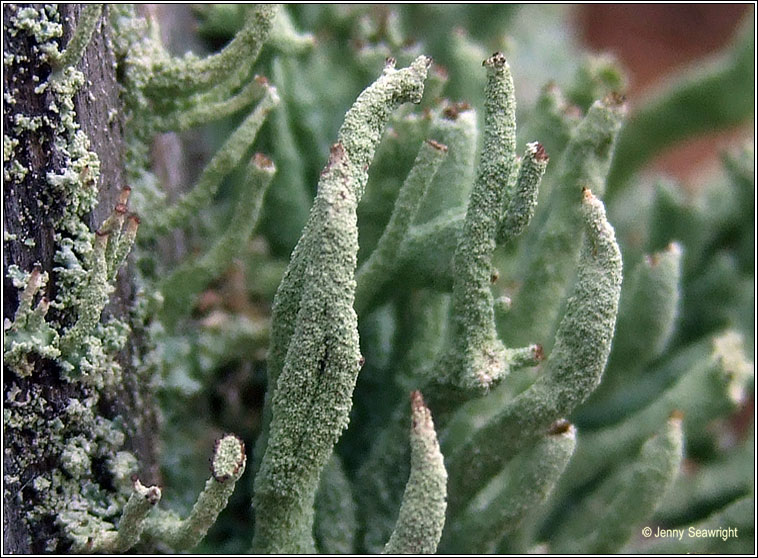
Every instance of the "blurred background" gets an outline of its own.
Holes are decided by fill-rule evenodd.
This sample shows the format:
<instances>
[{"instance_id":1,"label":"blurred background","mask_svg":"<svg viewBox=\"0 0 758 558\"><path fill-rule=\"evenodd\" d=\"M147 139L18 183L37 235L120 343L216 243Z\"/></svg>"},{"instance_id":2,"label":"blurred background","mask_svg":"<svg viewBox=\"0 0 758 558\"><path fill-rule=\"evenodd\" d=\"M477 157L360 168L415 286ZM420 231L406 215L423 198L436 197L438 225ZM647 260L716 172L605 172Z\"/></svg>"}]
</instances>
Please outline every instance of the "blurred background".
<instances>
[{"instance_id":1,"label":"blurred background","mask_svg":"<svg viewBox=\"0 0 758 558\"><path fill-rule=\"evenodd\" d=\"M625 73L624 93L632 111L657 89L666 77L716 54L728 46L743 21L755 18L754 6L748 3L720 4L644 4L518 5L507 4L453 5L407 5L399 10L399 29L405 41L419 41L422 50L444 64L450 60L452 37L457 33L465 33L484 48L510 50L515 56L511 61L517 81L517 95L522 98L535 94L548 79L562 85L569 80L579 61L570 58L581 53L609 53ZM209 52L219 49L228 41L240 20L230 10L226 20L206 7L177 4L155 4L144 8L160 21L163 39L169 49L179 54L186 51ZM650 169L674 176L689 185L700 176L703 164L717 161L719 152L739 138L753 137L753 123L684 140L652 159ZM303 31L313 32L320 40L345 40L355 45L355 37L362 33L353 29L327 37L343 25L353 7L321 8L317 6L290 6L292 15ZM388 5L364 5L358 10L376 21L387 21L395 9ZM465 91L452 76L446 92L450 97ZM346 109L353 96L352 91L330 102L336 105L342 101ZM381 39L381 29L374 34ZM197 148L196 138L191 143Z\"/></svg>"},{"instance_id":2,"label":"blurred background","mask_svg":"<svg viewBox=\"0 0 758 558\"><path fill-rule=\"evenodd\" d=\"M612 52L627 70L629 79L627 96L633 110L639 98L652 89L669 73L717 52L727 46L744 17L754 17L754 6L747 4L587 4L575 7L572 12L573 23L582 42L591 50ZM753 137L753 126L749 125L684 142L656 158L653 163L654 168L689 181L695 178L700 163L717 160L720 149L741 137Z\"/></svg>"}]
</instances>

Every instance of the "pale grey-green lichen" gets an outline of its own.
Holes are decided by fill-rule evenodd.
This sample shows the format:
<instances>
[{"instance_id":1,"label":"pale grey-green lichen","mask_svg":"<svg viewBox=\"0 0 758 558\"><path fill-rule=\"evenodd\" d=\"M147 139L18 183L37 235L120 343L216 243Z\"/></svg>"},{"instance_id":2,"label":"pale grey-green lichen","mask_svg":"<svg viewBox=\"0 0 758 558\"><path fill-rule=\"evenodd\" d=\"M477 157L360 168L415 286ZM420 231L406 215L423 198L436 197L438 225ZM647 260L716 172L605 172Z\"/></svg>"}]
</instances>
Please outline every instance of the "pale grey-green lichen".
<instances>
[{"instance_id":1,"label":"pale grey-green lichen","mask_svg":"<svg viewBox=\"0 0 758 558\"><path fill-rule=\"evenodd\" d=\"M577 506L577 514L558 527L553 548L557 552L568 553L587 550L600 553L617 551L635 532L638 525L655 510L678 474L682 457L683 443L681 414L674 414L654 436L645 442L635 460L626 467L605 479L595 491L585 496ZM588 520L593 514L588 510L603 510L603 521Z\"/></svg>"},{"instance_id":2,"label":"pale grey-green lichen","mask_svg":"<svg viewBox=\"0 0 758 558\"><path fill-rule=\"evenodd\" d=\"M510 354L498 337L494 320L493 297L491 292L492 260L498 226L508 184L514 171L516 133L515 94L509 66L502 53L496 53L482 63L487 69L487 80L485 112L485 135L476 178L454 256L453 307L453 324L449 350L441 357L448 381L455 385L468 389L486 391L493 384L501 381L508 372Z\"/></svg>"},{"instance_id":3,"label":"pale grey-green lichen","mask_svg":"<svg viewBox=\"0 0 758 558\"><path fill-rule=\"evenodd\" d=\"M514 532L547 497L559 480L573 453L576 443L576 429L566 421L558 421L530 448L516 457L509 465L482 487L468 505L455 517L451 517L450 526L444 534L448 540L445 548L450 551L492 553L495 545L503 536Z\"/></svg>"},{"instance_id":4,"label":"pale grey-green lichen","mask_svg":"<svg viewBox=\"0 0 758 558\"><path fill-rule=\"evenodd\" d=\"M443 162L447 154L447 146L432 140L424 143L419 151L413 166L398 195L392 214L383 234L369 257L356 273L356 311L360 314L369 304L375 295L391 277L393 262L397 257L397 253L407 232L415 218L421 202L439 167Z\"/></svg>"},{"instance_id":5,"label":"pale grey-green lichen","mask_svg":"<svg viewBox=\"0 0 758 558\"><path fill-rule=\"evenodd\" d=\"M243 475L246 463L245 447L242 441L234 435L227 435L216 442L211 463L211 476L207 481L203 490L199 495L189 515L182 520L172 512L165 512L160 510L145 520L145 536L154 541L164 543L174 549L190 549L196 546L214 523L218 515L225 507L238 479Z\"/></svg>"},{"instance_id":6,"label":"pale grey-green lichen","mask_svg":"<svg viewBox=\"0 0 758 558\"><path fill-rule=\"evenodd\" d=\"M542 212L547 213L539 228L529 230L532 237L525 239L532 247L525 255L524 269L519 296L514 298L514 306L502 326L509 331L509 338L520 343L540 343L547 347L559 314L560 302L564 297L574 269L579 247L575 240L582 228L581 206L582 190L588 188L601 197L605 187L605 177L609 169L615 139L621 126L626 110L623 100L614 95L594 103L580 124L575 128L559 163L559 175Z\"/></svg>"},{"instance_id":7,"label":"pale grey-green lichen","mask_svg":"<svg viewBox=\"0 0 758 558\"><path fill-rule=\"evenodd\" d=\"M167 418L166 495L184 491L196 434L210 429L203 416L184 419L210 400L218 423L238 420L252 432L258 418L239 382L256 384L270 339L267 399L255 455L255 532L220 521L225 551L243 549L253 537L254 550L343 552L382 551L443 552L616 551L653 509L678 470L684 430L688 458L696 462L704 447L727 456L711 422L736 411L754 373L745 357L753 338L736 334L751 306L754 243L740 229L754 198L753 170L742 160L730 160L728 186L690 204L659 188L653 198L649 236L615 228L633 272L618 303L621 267L618 246L601 203L583 188L601 196L624 109L615 96L591 102L624 83L611 60L591 57L576 67L576 81L563 89L552 83L518 107L531 141L521 161L516 157L515 106L503 56L486 57L476 38L461 31L441 43L451 75L436 67L420 100L428 59L415 57L427 46L404 41L404 18L389 10L375 20L352 7L211 6L197 11L231 15L227 46L218 55L171 57L160 41L157 18L142 19L131 5L110 5L103 20L91 6L67 46L55 6L19 9L10 34L33 37L35 56L63 66L50 81L32 73L24 56L4 55L4 69L14 71L5 106L18 105L17 83L30 80L36 94L51 97L44 115L15 114L3 142L6 181L29 182L18 140L53 128L51 149L63 155L64 165L42 178L65 209L54 225L55 263L47 277L33 268L7 270L21 294L15 317L4 322L6 362L15 375L5 393L5 429L39 432L43 453L60 459L60 468L29 478L17 470L6 476L6 497L35 497L27 522L54 522L63 536L46 542L46 549L101 552L185 549L197 545L226 503L245 462L244 448L235 437L224 437L212 458L213 474L190 513L154 510L160 490L130 480L140 465L123 447L127 437L120 420L100 417L101 395L125 379L115 356L130 339L132 326L145 327L152 350L129 363L142 377L155 377ZM133 196L124 193L97 232L86 224L98 196L99 165L73 110L73 95L88 83L75 67L94 25L110 25L126 113L109 110L109 123L123 123L128 146L124 162ZM185 130L242 111L240 122L187 195L172 206L150 166L150 145L157 132ZM50 402L33 382L39 361L63 367L63 377L77 394L59 416L47 421ZM101 316L118 273L135 244L138 264L128 271L136 289L129 322ZM429 424L429 411L415 405L411 449L407 444L407 409L386 409L409 389L422 389L433 414L449 469L450 486L434 431L414 427ZM274 165L248 166L249 191L230 175L255 141L269 149L279 170L269 197L262 199ZM363 93L345 118L309 212L315 179L344 109L389 55L412 67L400 70L388 59L383 76ZM709 486L714 522L746 508L728 489ZM177 264L155 255L171 234L188 239L189 257ZM484 143L477 146L477 114L467 105L436 98L446 92L483 106ZM249 241L261 210L270 251ZM530 62L528 50L504 43L515 70ZM632 195L607 209L615 226L620 215L640 200ZM466 21L468 7L436 12L444 21ZM305 223L305 230L277 292L286 257ZM26 249L36 240L6 233L3 241ZM324 19L327 33L299 34L295 23L318 27ZM421 101L422 110L390 112L406 100ZM596 505L607 511L607 529L597 529ZM559 164L547 174L543 144ZM330 41L350 35L354 42L336 49ZM449 147L444 162L440 153L427 139ZM671 521L680 504L653 521ZM234 296L222 303L220 293L234 284ZM279 93L254 68L269 71ZM617 340L610 344L618 307ZM104 487L92 469L111 479ZM607 360L610 370L596 391ZM355 428L341 436L349 417Z\"/></svg>"},{"instance_id":8,"label":"pale grey-green lichen","mask_svg":"<svg viewBox=\"0 0 758 558\"><path fill-rule=\"evenodd\" d=\"M411 394L411 412L412 422L410 438L411 450L411 469L395 528L384 550L384 554L431 554L435 552L443 531L445 520L447 489L447 475L430 411L425 405L420 392L416 391Z\"/></svg>"},{"instance_id":9,"label":"pale grey-green lichen","mask_svg":"<svg viewBox=\"0 0 758 558\"><path fill-rule=\"evenodd\" d=\"M91 38L102 12L103 5L99 4L88 4L83 10L77 23L77 26L73 36L68 43L65 50L58 55L52 62L53 66L60 69L76 65L81 58L85 49Z\"/></svg>"},{"instance_id":10,"label":"pale grey-green lichen","mask_svg":"<svg viewBox=\"0 0 758 558\"><path fill-rule=\"evenodd\" d=\"M532 385L501 410L496 418L479 430L449 458L450 483L457 491L451 494L451 505L459 506L471 498L473 489L484 478L490 478L534 436L547 429L552 422L566 416L589 395L599 383L610 349L615 322L621 285L621 257L613 229L607 221L603 204L586 188L581 196L585 234L576 282L557 333L554 347L545 364L546 370ZM505 449L497 442L506 435L510 444Z\"/></svg>"},{"instance_id":11,"label":"pale grey-green lichen","mask_svg":"<svg viewBox=\"0 0 758 558\"><path fill-rule=\"evenodd\" d=\"M332 447L347 424L352 393L362 359L358 342L357 317L353 308L355 289L354 276L358 249L356 209L367 180L367 170L391 111L405 101L420 102L429 59L420 56L409 68L395 70L393 61L388 62L381 77L360 95L346 116L319 182L319 190L309 220L276 296L273 317L272 345L268 371L270 384L278 387L271 398L270 432L264 433L268 440L255 483L256 522L253 548L257 551L311 551L314 547L312 535L313 506L319 473L328 460ZM300 450L293 455L293 443Z\"/></svg>"},{"instance_id":12,"label":"pale grey-green lichen","mask_svg":"<svg viewBox=\"0 0 758 558\"><path fill-rule=\"evenodd\" d=\"M7 429L35 431L41 443L40 454L60 460L60 468L30 480L35 488L36 497L27 517L28 522L53 519L66 535L60 540L54 536L47 542L48 550L66 547L66 538L84 540L97 533L92 525L108 525L108 519L125 501L124 497L101 486L92 473L93 463L105 460L123 446L125 439L118 426L94 413L98 397L85 386L101 389L112 385L120 379L120 368L114 357L125 342L127 329L119 321L99 326L100 312L107 301L108 284L104 282L102 254L85 221L97 202L99 171L99 160L77 120L73 98L84 84L84 75L70 66L34 88L37 94L46 93L49 111L41 116L14 115L14 137L5 136L4 146L16 148L23 134L40 134L53 140L47 148L57 152L59 170L40 177L57 203L54 212L38 198L40 209L50 214L54 229L56 297L49 301L43 291L49 275L35 268L16 284L23 292L14 321L5 325L4 360L21 379L33 375L38 358L49 359L68 369L67 379L75 385L70 405L51 420L52 404L33 382L22 384L28 403L21 405L17 396L9 404L4 423ZM36 44L42 65L57 53L62 28L56 6L30 7L19 9L9 27L14 35L23 34ZM47 313L53 307L57 316L68 316L81 325L67 328ZM29 179L14 159L10 178L19 183ZM16 238L28 247L35 241L30 238ZM22 457L19 464L23 469L32 456ZM28 62L16 59L15 64Z\"/></svg>"}]
</instances>

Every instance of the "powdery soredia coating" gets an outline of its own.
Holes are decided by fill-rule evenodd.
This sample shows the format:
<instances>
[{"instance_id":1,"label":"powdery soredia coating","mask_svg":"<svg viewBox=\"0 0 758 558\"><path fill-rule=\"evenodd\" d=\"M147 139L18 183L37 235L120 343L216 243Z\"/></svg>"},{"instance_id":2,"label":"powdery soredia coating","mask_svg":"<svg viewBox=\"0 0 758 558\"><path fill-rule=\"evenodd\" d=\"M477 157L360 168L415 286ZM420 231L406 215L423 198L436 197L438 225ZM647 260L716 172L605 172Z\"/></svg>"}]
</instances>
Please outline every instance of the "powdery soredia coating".
<instances>
[{"instance_id":1,"label":"powdery soredia coating","mask_svg":"<svg viewBox=\"0 0 758 558\"><path fill-rule=\"evenodd\" d=\"M554 538L555 542L550 551L569 554L583 552L606 554L618 551L638 528L639 524L654 511L678 474L682 457L683 446L682 429L682 417L680 413L673 413L656 435L645 442L636 458L630 465L617 471L577 505L574 514L563 524ZM596 510L603 510L602 521L598 522L595 514Z\"/></svg>"},{"instance_id":2,"label":"powdery soredia coating","mask_svg":"<svg viewBox=\"0 0 758 558\"><path fill-rule=\"evenodd\" d=\"M255 551L284 552L313 551L312 527L314 498L320 472L331 454L332 447L347 424L352 392L361 361L357 329L357 317L352 307L355 285L353 277L357 252L356 198L349 185L348 157L339 142L332 149L329 162L322 176L312 214L314 226L310 231L311 253L306 266L300 305L285 364L273 393L270 437L255 484L254 506L256 514L254 547Z\"/></svg>"},{"instance_id":3,"label":"powdery soredia coating","mask_svg":"<svg viewBox=\"0 0 758 558\"><path fill-rule=\"evenodd\" d=\"M345 121L338 134L344 150L351 158L351 178L355 178L355 183L351 181L350 186L359 201L368 176L368 168L390 112L404 102L419 102L423 91L423 83L430 60L423 56L418 58L410 68L396 70L389 63L381 77L361 94L346 115ZM269 381L274 385L283 365L299 304L303 279L303 266L309 255L313 214L311 214L302 236L293 252L290 263L277 293L272 312L272 342L268 366Z\"/></svg>"},{"instance_id":4,"label":"powdery soredia coating","mask_svg":"<svg viewBox=\"0 0 758 558\"><path fill-rule=\"evenodd\" d=\"M600 198L605 190L605 180L611 160L615 139L621 126L626 110L623 100L616 96L610 96L602 101L596 101L580 124L576 127L559 163L555 186L550 192L548 204L542 207L542 211L548 211L539 228L530 230L525 240L530 248L526 251L520 291L507 318L502 324L511 343L540 343L548 347L560 313L561 303L571 283L580 246L576 241L583 227L581 203L583 188L589 188Z\"/></svg>"},{"instance_id":5,"label":"powdery soredia coating","mask_svg":"<svg viewBox=\"0 0 758 558\"><path fill-rule=\"evenodd\" d=\"M453 336L451 347L442 360L453 384L472 389L485 390L508 373L508 353L498 338L494 320L493 297L491 291L492 255L496 245L495 240L507 186L515 160L516 125L514 88L509 66L502 53L496 53L482 63L487 69L484 143L475 181L455 254L453 292Z\"/></svg>"},{"instance_id":6,"label":"powdery soredia coating","mask_svg":"<svg viewBox=\"0 0 758 558\"><path fill-rule=\"evenodd\" d=\"M201 541L220 513L226 506L238 480L245 470L246 459L244 443L234 435L227 435L217 441L211 463L211 475L187 518L181 519L171 512L154 513L146 520L145 533L148 537L165 543L177 550L193 548Z\"/></svg>"},{"instance_id":7,"label":"powdery soredia coating","mask_svg":"<svg viewBox=\"0 0 758 558\"><path fill-rule=\"evenodd\" d=\"M331 455L333 446L347 425L354 385L362 362L354 304L358 238L356 209L368 176L367 171L385 124L392 110L405 101L420 101L430 59L420 56L409 68L394 70L394 61L388 61L382 76L361 94L347 114L319 183L318 193L309 219L275 299L273 314L269 380L275 391L270 399L270 421L268 441L259 442L260 452L267 442L255 483L254 505L257 514L252 548L257 552L313 552L313 505L319 474Z\"/></svg>"},{"instance_id":8,"label":"powdery soredia coating","mask_svg":"<svg viewBox=\"0 0 758 558\"><path fill-rule=\"evenodd\" d=\"M583 244L576 284L557 333L555 345L546 363L544 372L531 387L519 395L494 418L482 428L449 459L448 466L451 482L450 503L452 510L465 503L482 480L490 478L523 447L547 428L553 421L566 416L597 387L608 357L616 318L621 282L621 257L613 229L606 220L604 205L585 188L582 203L586 237ZM501 440L507 440L505 448Z\"/></svg>"},{"instance_id":9,"label":"powdery soredia coating","mask_svg":"<svg viewBox=\"0 0 758 558\"><path fill-rule=\"evenodd\" d=\"M411 430L411 471L406 487L395 528L384 550L384 554L432 554L436 551L445 522L447 474L429 409L425 406L421 393L415 390L411 396L412 425Z\"/></svg>"},{"instance_id":10,"label":"powdery soredia coating","mask_svg":"<svg viewBox=\"0 0 758 558\"><path fill-rule=\"evenodd\" d=\"M356 199L357 204L368 177L368 168L391 111L402 103L410 101L419 102L423 89L423 84L430 60L422 55L409 68L394 70L394 62L389 61L381 77L361 93L347 114L338 136L350 140L340 148L350 156L352 149L363 163L352 163L348 185ZM314 230L319 224L312 210L303 232L292 254L290 263L276 293L272 313L271 338L267 370L269 386L275 386L284 364L300 306L307 262L311 256L311 248L315 234ZM254 469L257 469L267 443L269 425L271 418L271 390L268 391L264 411L262 433L256 445Z\"/></svg>"},{"instance_id":11,"label":"powdery soredia coating","mask_svg":"<svg viewBox=\"0 0 758 558\"><path fill-rule=\"evenodd\" d=\"M534 142L528 144L518 172L514 190L509 193L503 217L498 230L497 243L502 244L507 243L522 233L529 223L534 214L538 196L539 185L547 167L549 157L540 143Z\"/></svg>"}]
</instances>

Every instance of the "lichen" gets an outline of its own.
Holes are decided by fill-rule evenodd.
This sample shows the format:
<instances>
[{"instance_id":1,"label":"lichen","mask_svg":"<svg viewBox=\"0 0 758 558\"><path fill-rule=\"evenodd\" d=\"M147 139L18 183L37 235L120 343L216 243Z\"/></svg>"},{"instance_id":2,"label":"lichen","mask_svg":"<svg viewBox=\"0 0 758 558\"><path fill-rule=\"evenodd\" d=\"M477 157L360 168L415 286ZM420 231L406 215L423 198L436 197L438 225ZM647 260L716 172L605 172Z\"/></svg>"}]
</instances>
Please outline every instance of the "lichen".
<instances>
[{"instance_id":1,"label":"lichen","mask_svg":"<svg viewBox=\"0 0 758 558\"><path fill-rule=\"evenodd\" d=\"M667 142L664 132L647 142L638 136L646 121L623 129L624 103L608 90L625 86L614 61L553 47L542 31L559 81L576 72L564 95L555 82L519 99L519 137L516 132L515 92L534 90L541 68L520 43L536 32L530 18L515 18L505 52L487 57L476 37L462 30L431 45L405 41L403 29L414 9L457 24L471 17L468 7L381 10L370 16L359 7L202 6L207 32L222 33L227 44L217 54L172 56L161 42L157 19L140 17L133 5L89 6L67 45L55 6L17 8L8 35L32 43L29 57L6 52L8 126L3 139L4 177L13 184L34 185L32 204L49 221L54 254L29 270L10 265L6 275L18 291L18 312L4 323L7 380L3 423L10 440L32 440L5 474L5 496L21 505L28 527L43 526L50 535L35 550L97 553L191 550L205 537L236 489L244 519L221 519L214 542L224 539L223 551L283 551L496 552L618 550L651 515L687 456L704 480L723 464L745 498L753 484L741 470L752 454L744 441L737 457L711 427L743 405L754 371L743 354L752 341L753 230L754 177L751 150L727 160L727 177L706 195L683 200L661 185L641 209L638 196L621 192L641 150ZM73 99L99 102L80 59L98 25L108 25L124 111L109 108L103 118L124 131L126 187L103 223L90 223L100 195L100 161L79 123ZM181 132L228 116L221 146L189 187L174 196L151 169L151 148L157 133ZM110 395L137 378L161 404L164 485L146 486L133 474L143 466L124 446L133 435L125 416L112 416ZM714 76L734 83L746 59L745 39L725 72L708 70L641 113L659 119L703 95L713 97ZM215 446L209 479L197 447L229 424L259 438L252 459L253 482L240 482L248 459L241 438L227 434ZM690 485L654 522L680 521L704 491ZM706 510L733 514L735 495L709 483ZM51 153L54 163L35 176L23 147L33 140ZM3 240L16 251L41 247L38 238L10 228ZM126 317L106 311L118 281L131 292ZM46 102L41 114L21 108L20 83ZM410 446L406 403L393 410L392 401L413 394ZM420 55L427 47L448 64L449 73ZM52 375L62 400L36 382ZM597 529L597 505L608 511L608 529ZM272 152L241 167L253 147ZM32 231L33 212L22 209L18 222ZM614 162L616 137L628 155ZM539 139L517 156L517 141ZM131 252L135 265L118 277ZM702 454L730 461L700 463ZM615 165L619 183L605 185ZM319 29L300 35L295 23ZM381 73L346 112L357 93ZM621 249L626 282L621 287ZM650 233L638 232L647 217Z\"/></svg>"},{"instance_id":2,"label":"lichen","mask_svg":"<svg viewBox=\"0 0 758 558\"><path fill-rule=\"evenodd\" d=\"M114 320L109 324L90 329L81 340L81 346L86 347L79 359L75 357L71 348L62 342L70 328L63 316L78 318L92 296L86 288L93 271L94 234L88 229L87 220L98 200L99 161L78 121L73 98L85 83L83 74L69 66L57 75L52 75L35 87L35 93L47 93L48 109L44 115L31 116L18 112L13 115L13 127L4 138L6 178L19 184L29 179L28 169L14 156L30 137L50 138L59 163L58 170L42 177L50 199L55 199L56 211L51 211L42 193L36 200L54 228L56 297L49 301L42 292L49 278L47 273L10 266L8 273L16 287L24 293L14 320L5 324L4 361L23 381L33 375L40 360L55 362L61 368L76 394L65 409L57 408L44 394L38 384L28 381L19 382L9 399L4 418L7 435L34 430L38 446L35 453L60 462L60 468L26 480L6 479L9 487L22 493L27 484L36 492L25 519L31 526L36 521L52 518L71 532L80 532L83 526L111 521L125 499L97 478L95 464L106 460L123 446L126 438L114 423L99 416L96 410L99 390L116 385L121 378L116 356L125 343L130 329L125 323ZM9 27L13 36L24 36L34 43L42 67L57 53L63 28L55 6L19 8ZM40 468L33 455L16 455L16 465L24 478ZM52 537L47 543L47 550L67 548L67 538ZM34 247L35 239L14 237L28 248ZM26 64L28 60L6 58L5 64ZM55 308L57 319L48 315L48 308ZM41 81L35 73L31 82Z\"/></svg>"}]
</instances>

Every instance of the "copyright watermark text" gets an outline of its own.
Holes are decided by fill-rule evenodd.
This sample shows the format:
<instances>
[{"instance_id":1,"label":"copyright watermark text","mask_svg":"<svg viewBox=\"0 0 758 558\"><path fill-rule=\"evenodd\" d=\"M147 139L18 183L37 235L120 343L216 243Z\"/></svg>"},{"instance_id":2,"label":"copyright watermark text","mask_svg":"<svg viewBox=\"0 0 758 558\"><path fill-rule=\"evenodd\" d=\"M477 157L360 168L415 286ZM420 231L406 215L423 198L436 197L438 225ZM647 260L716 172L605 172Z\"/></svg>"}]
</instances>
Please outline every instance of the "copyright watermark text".
<instances>
[{"instance_id":1,"label":"copyright watermark text","mask_svg":"<svg viewBox=\"0 0 758 558\"><path fill-rule=\"evenodd\" d=\"M725 541L731 538L738 538L738 529L735 527L707 529L693 527L678 529L666 529L659 527L652 528L646 525L642 530L642 535L646 538L673 538L681 541L684 537L693 538L720 538Z\"/></svg>"}]
</instances>

